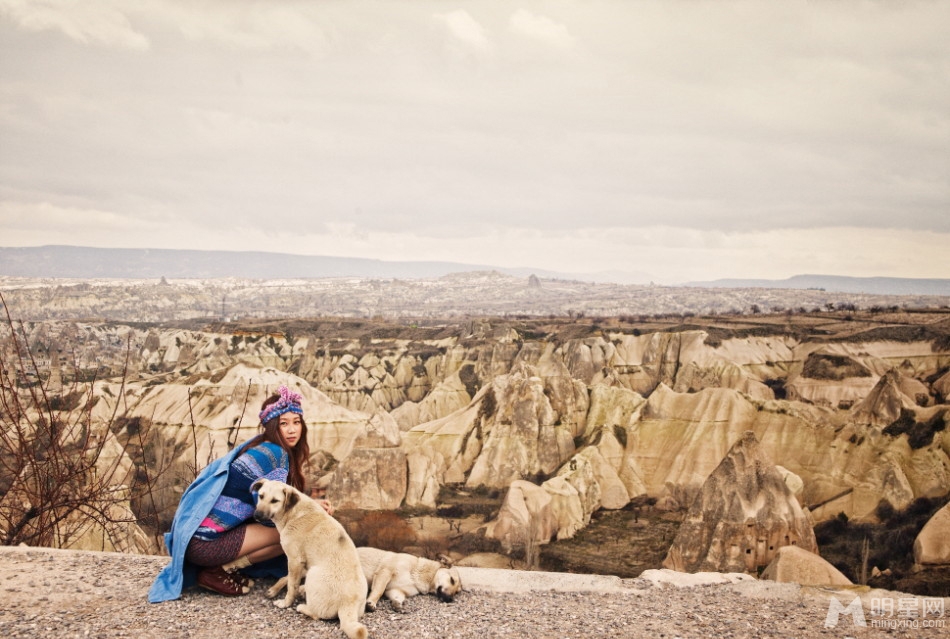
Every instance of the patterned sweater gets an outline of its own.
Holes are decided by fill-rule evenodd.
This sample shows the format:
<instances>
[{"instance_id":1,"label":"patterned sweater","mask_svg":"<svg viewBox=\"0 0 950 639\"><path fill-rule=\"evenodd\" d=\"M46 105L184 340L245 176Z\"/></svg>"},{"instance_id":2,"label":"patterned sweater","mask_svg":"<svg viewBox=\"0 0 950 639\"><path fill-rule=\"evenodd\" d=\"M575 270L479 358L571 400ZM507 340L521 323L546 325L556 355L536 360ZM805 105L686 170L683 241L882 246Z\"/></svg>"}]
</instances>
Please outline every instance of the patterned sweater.
<instances>
[{"instance_id":1,"label":"patterned sweater","mask_svg":"<svg viewBox=\"0 0 950 639\"><path fill-rule=\"evenodd\" d=\"M286 482L289 474L289 454L277 444L264 442L240 454L231 464L226 484L207 517L200 524L194 537L205 540L214 540L226 532L252 519L255 507L255 497L250 490L251 484L262 478Z\"/></svg>"}]
</instances>

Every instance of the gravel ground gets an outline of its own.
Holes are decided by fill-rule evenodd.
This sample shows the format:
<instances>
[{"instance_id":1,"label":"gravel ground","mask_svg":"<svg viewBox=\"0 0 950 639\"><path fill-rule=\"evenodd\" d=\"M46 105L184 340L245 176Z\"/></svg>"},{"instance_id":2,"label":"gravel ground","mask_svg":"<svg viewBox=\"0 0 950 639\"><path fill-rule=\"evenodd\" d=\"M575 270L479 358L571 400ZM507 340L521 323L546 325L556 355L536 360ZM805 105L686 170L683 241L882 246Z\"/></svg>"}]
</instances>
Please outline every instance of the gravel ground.
<instances>
[{"instance_id":1,"label":"gravel ground","mask_svg":"<svg viewBox=\"0 0 950 639\"><path fill-rule=\"evenodd\" d=\"M806 596L801 588L764 587L744 593L727 585L680 587L654 585L641 579L623 581L623 587L609 593L535 591L526 593L463 591L453 604L444 604L429 595L409 599L406 613L393 613L384 600L377 611L363 616L371 637L391 639L436 637L442 639L651 637L720 637L731 638L754 637L950 637L950 628L857 628L847 616L835 628L825 629L824 622L828 609L828 597ZM271 582L259 582L247 597L227 598L197 589L186 591L180 600L161 604L148 604L145 597L152 580L168 559L163 557L0 547L0 638L143 637L214 639L289 637L344 638L337 621L314 621L292 610L277 609L263 592Z\"/></svg>"}]
</instances>

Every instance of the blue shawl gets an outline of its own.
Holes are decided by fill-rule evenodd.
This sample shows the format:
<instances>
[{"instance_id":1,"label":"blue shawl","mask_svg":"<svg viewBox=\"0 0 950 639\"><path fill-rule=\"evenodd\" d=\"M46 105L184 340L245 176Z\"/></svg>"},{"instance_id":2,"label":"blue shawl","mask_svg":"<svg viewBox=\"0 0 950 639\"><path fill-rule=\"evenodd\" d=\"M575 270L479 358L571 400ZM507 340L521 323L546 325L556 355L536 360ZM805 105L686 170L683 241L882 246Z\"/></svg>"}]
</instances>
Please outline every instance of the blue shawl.
<instances>
[{"instance_id":1,"label":"blue shawl","mask_svg":"<svg viewBox=\"0 0 950 639\"><path fill-rule=\"evenodd\" d=\"M172 560L157 576L148 593L148 602L157 603L180 598L182 589L195 585L199 568L184 559L187 546L201 523L211 510L226 484L231 464L244 446L238 446L226 455L212 462L202 470L182 496L169 533L165 533L165 543ZM281 577L287 574L286 557L283 555L244 569L242 573L257 577Z\"/></svg>"}]
</instances>

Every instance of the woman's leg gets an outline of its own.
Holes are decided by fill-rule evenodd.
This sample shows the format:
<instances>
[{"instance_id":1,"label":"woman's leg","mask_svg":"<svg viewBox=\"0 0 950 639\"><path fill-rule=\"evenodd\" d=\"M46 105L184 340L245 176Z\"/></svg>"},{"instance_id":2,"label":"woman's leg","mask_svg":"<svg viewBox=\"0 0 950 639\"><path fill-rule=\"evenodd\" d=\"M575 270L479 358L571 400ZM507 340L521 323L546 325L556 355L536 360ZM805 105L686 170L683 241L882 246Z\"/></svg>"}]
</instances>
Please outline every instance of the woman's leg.
<instances>
[{"instance_id":1,"label":"woman's leg","mask_svg":"<svg viewBox=\"0 0 950 639\"><path fill-rule=\"evenodd\" d=\"M190 541L186 554L186 559L197 565L205 567L214 567L221 566L226 572L233 572L249 566L254 563L259 563L283 554L277 529L254 522L249 522L229 531L214 541L203 541L196 538Z\"/></svg>"},{"instance_id":2,"label":"woman's leg","mask_svg":"<svg viewBox=\"0 0 950 639\"><path fill-rule=\"evenodd\" d=\"M249 563L258 563L282 555L283 551L280 545L280 537L276 528L253 522L247 524L243 542L239 552L239 557L247 557Z\"/></svg>"},{"instance_id":3,"label":"woman's leg","mask_svg":"<svg viewBox=\"0 0 950 639\"><path fill-rule=\"evenodd\" d=\"M185 559L191 563L202 567L198 575L197 582L199 586L224 595L236 596L248 593L253 585L253 581L237 572L240 568L252 565L247 556L241 554L247 535L247 525L242 525L226 532L214 540L191 539L185 553Z\"/></svg>"},{"instance_id":4,"label":"woman's leg","mask_svg":"<svg viewBox=\"0 0 950 639\"><path fill-rule=\"evenodd\" d=\"M204 541L192 539L186 552L186 558L193 563L204 567L198 575L198 585L219 593L234 596L248 593L255 582L236 572L242 568L282 555L283 551L279 543L280 539L276 528L265 526L255 522L251 522L229 531L215 541Z\"/></svg>"}]
</instances>

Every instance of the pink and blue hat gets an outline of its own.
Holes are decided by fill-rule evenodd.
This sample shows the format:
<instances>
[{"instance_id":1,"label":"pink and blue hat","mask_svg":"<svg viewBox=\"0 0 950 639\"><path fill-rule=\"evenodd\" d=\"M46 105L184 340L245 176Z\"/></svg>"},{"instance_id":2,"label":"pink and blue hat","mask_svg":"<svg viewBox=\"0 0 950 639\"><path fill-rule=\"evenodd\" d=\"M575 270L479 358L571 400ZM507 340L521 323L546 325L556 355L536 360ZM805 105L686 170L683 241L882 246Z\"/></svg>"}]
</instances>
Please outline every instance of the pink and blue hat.
<instances>
[{"instance_id":1,"label":"pink and blue hat","mask_svg":"<svg viewBox=\"0 0 950 639\"><path fill-rule=\"evenodd\" d=\"M259 414L261 424L265 424L272 419L288 412L291 412L303 416L303 410L301 406L302 395L289 390L286 386L282 385L278 389L277 394L280 396L278 400L268 405Z\"/></svg>"}]
</instances>

